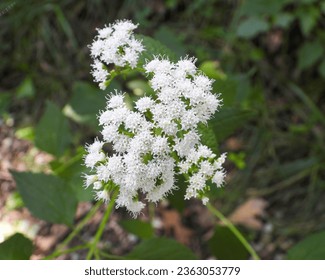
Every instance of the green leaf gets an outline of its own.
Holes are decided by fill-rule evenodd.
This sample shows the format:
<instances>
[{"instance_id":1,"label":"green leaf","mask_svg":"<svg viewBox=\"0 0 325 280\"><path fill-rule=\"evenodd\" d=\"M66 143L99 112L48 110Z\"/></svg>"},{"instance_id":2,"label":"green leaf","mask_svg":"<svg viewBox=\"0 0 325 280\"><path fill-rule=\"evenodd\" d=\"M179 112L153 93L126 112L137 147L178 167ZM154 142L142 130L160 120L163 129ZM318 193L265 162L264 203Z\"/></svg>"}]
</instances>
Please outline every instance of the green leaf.
<instances>
[{"instance_id":1,"label":"green leaf","mask_svg":"<svg viewBox=\"0 0 325 280\"><path fill-rule=\"evenodd\" d=\"M161 42L162 44L166 45L169 49L173 50L178 57L184 57L187 53L186 47L182 42L179 34L174 33L172 30L164 25L163 25L154 33L154 38Z\"/></svg>"},{"instance_id":2,"label":"green leaf","mask_svg":"<svg viewBox=\"0 0 325 280\"><path fill-rule=\"evenodd\" d=\"M312 42L307 42L299 49L298 54L298 69L303 70L310 67L314 64L322 57L324 50L322 45L319 41L316 41Z\"/></svg>"},{"instance_id":3,"label":"green leaf","mask_svg":"<svg viewBox=\"0 0 325 280\"><path fill-rule=\"evenodd\" d=\"M319 72L322 77L325 78L325 59L323 59L318 69Z\"/></svg>"},{"instance_id":4,"label":"green leaf","mask_svg":"<svg viewBox=\"0 0 325 280\"><path fill-rule=\"evenodd\" d=\"M209 147L214 153L218 154L219 149L218 148L218 143L213 127L207 125L201 124L199 124L198 129L199 133L201 134L201 138L202 144L203 144Z\"/></svg>"},{"instance_id":5,"label":"green leaf","mask_svg":"<svg viewBox=\"0 0 325 280\"><path fill-rule=\"evenodd\" d=\"M11 94L6 92L1 92L0 95L0 118L1 116L1 115L7 111L10 104L11 98Z\"/></svg>"},{"instance_id":6,"label":"green leaf","mask_svg":"<svg viewBox=\"0 0 325 280\"><path fill-rule=\"evenodd\" d=\"M186 180L182 174L177 174L176 177L177 187L178 189L168 194L167 198L172 207L181 213L182 213L185 208L186 204L185 200L184 199L186 192L187 187L188 185L186 182Z\"/></svg>"},{"instance_id":7,"label":"green leaf","mask_svg":"<svg viewBox=\"0 0 325 280\"><path fill-rule=\"evenodd\" d=\"M86 82L78 81L74 83L72 91L72 95L71 99L69 103L74 110L81 116L88 115L96 115L100 109L104 109L105 107L106 101L104 92L94 85Z\"/></svg>"},{"instance_id":8,"label":"green leaf","mask_svg":"<svg viewBox=\"0 0 325 280\"><path fill-rule=\"evenodd\" d=\"M220 108L220 111L216 113L214 118L208 122L208 125L213 128L217 140L220 142L233 133L240 127L253 117L255 113L249 110L245 110L234 108L225 108Z\"/></svg>"},{"instance_id":9,"label":"green leaf","mask_svg":"<svg viewBox=\"0 0 325 280\"><path fill-rule=\"evenodd\" d=\"M100 110L105 109L106 103L106 95L115 90L121 90L120 86L114 79L105 91L100 90L99 88L89 83L84 82L80 81L74 83L72 91L72 96L69 102L64 109L64 114L75 121L79 123L85 123L91 126L96 129L98 128L98 123L97 116Z\"/></svg>"},{"instance_id":10,"label":"green leaf","mask_svg":"<svg viewBox=\"0 0 325 280\"><path fill-rule=\"evenodd\" d=\"M8 211L10 211L18 209L24 207L24 204L22 199L20 195L17 191L15 191L9 195L6 200L5 210Z\"/></svg>"},{"instance_id":11,"label":"green leaf","mask_svg":"<svg viewBox=\"0 0 325 280\"><path fill-rule=\"evenodd\" d=\"M138 40L141 40L143 45L144 45L145 49L140 56L139 61L139 63L142 67L146 62L146 60L152 60L154 57L159 55L166 56L172 61L176 62L177 58L174 52L169 49L169 48L153 38L142 35L135 35Z\"/></svg>"},{"instance_id":12,"label":"green leaf","mask_svg":"<svg viewBox=\"0 0 325 280\"><path fill-rule=\"evenodd\" d=\"M313 7L314 6L310 6L308 7L302 7L298 12L298 16L302 32L307 37L315 26L317 22L320 15L320 13L319 8Z\"/></svg>"},{"instance_id":13,"label":"green leaf","mask_svg":"<svg viewBox=\"0 0 325 280\"><path fill-rule=\"evenodd\" d=\"M131 90L132 90L134 94L138 96L142 96L145 94L149 95L153 95L154 94L154 90L149 86L148 82L144 81L145 80L135 79L137 80L132 80L127 83L127 87Z\"/></svg>"},{"instance_id":14,"label":"green leaf","mask_svg":"<svg viewBox=\"0 0 325 280\"><path fill-rule=\"evenodd\" d=\"M33 244L31 240L27 238L23 235L19 233L16 233L0 244L0 260L28 260L30 257L33 251Z\"/></svg>"},{"instance_id":15,"label":"green leaf","mask_svg":"<svg viewBox=\"0 0 325 280\"><path fill-rule=\"evenodd\" d=\"M223 110L225 106L226 107L230 106L233 107L236 101L236 98L238 86L238 81L231 77L228 77L224 80L217 80L213 85L213 91L217 93L221 93L221 96L223 107L219 110Z\"/></svg>"},{"instance_id":16,"label":"green leaf","mask_svg":"<svg viewBox=\"0 0 325 280\"><path fill-rule=\"evenodd\" d=\"M298 1L302 4L311 4L316 2L317 1L319 0L300 0Z\"/></svg>"},{"instance_id":17,"label":"green leaf","mask_svg":"<svg viewBox=\"0 0 325 280\"><path fill-rule=\"evenodd\" d=\"M295 175L296 174L305 170L311 169L318 164L319 164L319 159L315 157L309 156L310 157L295 160L287 163L283 163L279 166L277 166L273 172L274 172L274 176L279 179L285 179Z\"/></svg>"},{"instance_id":18,"label":"green leaf","mask_svg":"<svg viewBox=\"0 0 325 280\"><path fill-rule=\"evenodd\" d=\"M91 188L84 188L84 181L83 174L89 171L83 164L84 148L80 146L77 152L76 155L68 160L62 159L55 161L51 162L51 166L53 170L54 174L63 179L71 188L74 191L78 201L80 202L85 201L89 201L93 200L94 194Z\"/></svg>"},{"instance_id":19,"label":"green leaf","mask_svg":"<svg viewBox=\"0 0 325 280\"><path fill-rule=\"evenodd\" d=\"M294 19L294 16L288 13L281 13L276 15L274 21L274 25L279 27L286 28L289 26Z\"/></svg>"},{"instance_id":20,"label":"green leaf","mask_svg":"<svg viewBox=\"0 0 325 280\"><path fill-rule=\"evenodd\" d=\"M220 64L216 61L204 61L199 67L199 69L205 73L209 78L217 80L225 80L227 79L227 75L224 73L220 67Z\"/></svg>"},{"instance_id":21,"label":"green leaf","mask_svg":"<svg viewBox=\"0 0 325 280\"><path fill-rule=\"evenodd\" d=\"M35 145L40 149L52 154L56 156L61 156L70 143L71 141L71 136L68 124L68 120L62 113L60 109L54 104L48 101L46 105L46 109L40 121L36 127L35 132Z\"/></svg>"},{"instance_id":22,"label":"green leaf","mask_svg":"<svg viewBox=\"0 0 325 280\"><path fill-rule=\"evenodd\" d=\"M241 13L244 15L273 15L278 14L285 5L292 0L281 0L271 1L265 2L265 0L250 0L248 1L243 1L243 3L241 7L240 8Z\"/></svg>"},{"instance_id":23,"label":"green leaf","mask_svg":"<svg viewBox=\"0 0 325 280\"><path fill-rule=\"evenodd\" d=\"M27 77L19 86L16 91L16 94L17 98L31 98L35 96L35 90L33 82L31 78L29 77Z\"/></svg>"},{"instance_id":24,"label":"green leaf","mask_svg":"<svg viewBox=\"0 0 325 280\"><path fill-rule=\"evenodd\" d=\"M249 17L241 22L237 30L237 35L240 37L246 38L250 38L254 37L260 33L267 31L269 29L269 25L264 19L253 17Z\"/></svg>"},{"instance_id":25,"label":"green leaf","mask_svg":"<svg viewBox=\"0 0 325 280\"><path fill-rule=\"evenodd\" d=\"M74 48L75 50L78 46L77 40L76 38L71 25L70 26L69 20L65 17L64 13L59 5L56 5L52 4L53 10L55 12L57 20L61 27L63 32L65 33L67 38L71 44Z\"/></svg>"},{"instance_id":26,"label":"green leaf","mask_svg":"<svg viewBox=\"0 0 325 280\"><path fill-rule=\"evenodd\" d=\"M18 190L23 200L25 205L35 217L54 223L61 223L69 225L72 225L77 205L77 200L74 191L62 180L56 176L39 173L21 172L11 172L16 182Z\"/></svg>"},{"instance_id":27,"label":"green leaf","mask_svg":"<svg viewBox=\"0 0 325 280\"><path fill-rule=\"evenodd\" d=\"M32 126L28 127L26 127L17 129L15 133L15 135L17 138L26 140L30 141L34 141L35 139L35 134L34 127Z\"/></svg>"},{"instance_id":28,"label":"green leaf","mask_svg":"<svg viewBox=\"0 0 325 280\"><path fill-rule=\"evenodd\" d=\"M196 260L197 258L190 249L179 243L174 240L165 238L154 238L145 240L135 247L126 257L127 259L150 260Z\"/></svg>"},{"instance_id":29,"label":"green leaf","mask_svg":"<svg viewBox=\"0 0 325 280\"><path fill-rule=\"evenodd\" d=\"M325 12L325 2L322 2L321 5L321 10L324 14Z\"/></svg>"},{"instance_id":30,"label":"green leaf","mask_svg":"<svg viewBox=\"0 0 325 280\"><path fill-rule=\"evenodd\" d=\"M287 256L288 259L293 260L325 260L325 231L321 231L321 232L316 233L309 236L291 248L289 250Z\"/></svg>"},{"instance_id":31,"label":"green leaf","mask_svg":"<svg viewBox=\"0 0 325 280\"><path fill-rule=\"evenodd\" d=\"M228 227L220 226L216 226L214 234L208 242L209 248L212 254L216 257L221 260L243 260L248 259L249 253L246 249L234 234L230 231Z\"/></svg>"},{"instance_id":32,"label":"green leaf","mask_svg":"<svg viewBox=\"0 0 325 280\"><path fill-rule=\"evenodd\" d=\"M242 170L243 169L246 167L246 163L245 160L246 154L243 152L236 153L232 152L230 152L227 157L228 157L228 159L234 163L238 169Z\"/></svg>"},{"instance_id":33,"label":"green leaf","mask_svg":"<svg viewBox=\"0 0 325 280\"><path fill-rule=\"evenodd\" d=\"M127 231L137 236L142 239L148 239L154 237L154 230L150 223L149 223L139 220L131 219L133 220L124 220L120 221L120 225Z\"/></svg>"}]
</instances>

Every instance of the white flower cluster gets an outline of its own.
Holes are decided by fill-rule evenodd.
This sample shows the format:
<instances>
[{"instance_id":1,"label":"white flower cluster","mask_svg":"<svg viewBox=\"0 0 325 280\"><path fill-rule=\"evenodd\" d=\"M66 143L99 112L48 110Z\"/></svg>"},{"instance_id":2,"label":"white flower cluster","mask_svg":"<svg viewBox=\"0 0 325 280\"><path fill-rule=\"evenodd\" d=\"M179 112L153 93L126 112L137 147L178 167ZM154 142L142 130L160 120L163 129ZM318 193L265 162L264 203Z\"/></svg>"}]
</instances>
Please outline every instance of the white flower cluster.
<instances>
[{"instance_id":1,"label":"white flower cluster","mask_svg":"<svg viewBox=\"0 0 325 280\"><path fill-rule=\"evenodd\" d=\"M90 47L91 55L94 60L91 73L92 73L95 82L99 82L99 87L104 90L106 87L105 82L109 76L109 72L107 67L110 63L120 67L129 66L135 69L140 53L145 49L140 41L135 39L132 31L138 27L130 21L126 20L121 21L117 21L113 24L106 26L102 29L97 29L98 34Z\"/></svg>"},{"instance_id":2,"label":"white flower cluster","mask_svg":"<svg viewBox=\"0 0 325 280\"><path fill-rule=\"evenodd\" d=\"M144 68L149 77L151 86L156 93L151 96L144 96L136 101L134 111L127 108L124 102L124 94L116 92L108 98L106 110L99 115L99 123L103 127L102 132L103 141L95 140L95 142L87 147L87 154L85 158L85 165L93 170L93 175L86 175L86 187L93 186L97 199L109 200L109 192L114 188L120 190L116 201L117 207L124 206L135 216L141 212L145 205L142 201L157 202L176 188L175 180L176 174L183 174L187 180L188 185L186 191L185 199L200 197L205 204L208 200L205 196L207 180L211 180L219 187L223 184L225 173L222 166L225 160L225 153L218 157L207 147L200 143L200 136L197 129L199 123L206 123L219 107L220 103L218 96L211 93L213 82L197 70L194 59L186 58L174 63L162 57L157 57L145 65ZM110 143L116 153L109 157L103 150L103 144Z\"/></svg>"}]
</instances>

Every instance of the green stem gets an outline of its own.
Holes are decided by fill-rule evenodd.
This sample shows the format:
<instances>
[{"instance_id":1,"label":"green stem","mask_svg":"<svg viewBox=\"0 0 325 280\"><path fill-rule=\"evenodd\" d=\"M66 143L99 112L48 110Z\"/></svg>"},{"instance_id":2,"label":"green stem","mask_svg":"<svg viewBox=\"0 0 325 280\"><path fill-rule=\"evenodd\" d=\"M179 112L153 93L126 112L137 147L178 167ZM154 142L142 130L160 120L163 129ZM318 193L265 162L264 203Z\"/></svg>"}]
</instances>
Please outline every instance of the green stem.
<instances>
[{"instance_id":1,"label":"green stem","mask_svg":"<svg viewBox=\"0 0 325 280\"><path fill-rule=\"evenodd\" d=\"M125 260L125 257L121 256L112 255L102 251L98 251L100 252L98 253L104 257L109 258L107 259L118 260Z\"/></svg>"},{"instance_id":2,"label":"green stem","mask_svg":"<svg viewBox=\"0 0 325 280\"><path fill-rule=\"evenodd\" d=\"M98 201L92 208L89 212L80 222L70 234L61 244L62 246L66 246L82 229L88 222L97 212L99 208L102 204L102 201Z\"/></svg>"},{"instance_id":3,"label":"green stem","mask_svg":"<svg viewBox=\"0 0 325 280\"><path fill-rule=\"evenodd\" d=\"M99 242L104 230L111 213L114 205L117 194L117 192L115 192L112 196L112 197L106 209L106 211L103 217L95 236L94 240L90 243L90 247L89 251L87 255L87 260L90 260L94 254L96 255L95 251L97 250L97 246L98 242Z\"/></svg>"},{"instance_id":4,"label":"green stem","mask_svg":"<svg viewBox=\"0 0 325 280\"><path fill-rule=\"evenodd\" d=\"M55 258L59 256L64 254L68 254L79 250L85 249L89 247L89 244L85 244L83 245L79 245L66 250L58 251L55 252L48 256L43 259L46 260L50 260Z\"/></svg>"},{"instance_id":5,"label":"green stem","mask_svg":"<svg viewBox=\"0 0 325 280\"><path fill-rule=\"evenodd\" d=\"M63 251L64 247L66 247L71 241L82 229L88 222L97 212L102 203L101 201L100 201L96 203L89 212L78 224L74 229L59 246L51 255L45 258L45 259L49 259L54 258L61 255Z\"/></svg>"},{"instance_id":6,"label":"green stem","mask_svg":"<svg viewBox=\"0 0 325 280\"><path fill-rule=\"evenodd\" d=\"M239 231L232 223L232 222L225 217L220 211L215 208L209 203L207 203L207 208L218 218L229 228L238 239L251 255L255 260L260 260L260 259L256 252L253 248L245 238Z\"/></svg>"}]
</instances>

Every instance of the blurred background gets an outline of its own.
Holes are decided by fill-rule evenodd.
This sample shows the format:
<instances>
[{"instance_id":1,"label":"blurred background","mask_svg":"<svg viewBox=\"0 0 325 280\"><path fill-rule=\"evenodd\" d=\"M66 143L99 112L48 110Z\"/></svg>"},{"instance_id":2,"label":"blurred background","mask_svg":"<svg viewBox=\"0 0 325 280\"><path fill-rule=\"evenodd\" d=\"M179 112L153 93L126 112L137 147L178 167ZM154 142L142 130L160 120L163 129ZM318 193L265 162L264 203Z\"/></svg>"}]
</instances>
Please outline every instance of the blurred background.
<instances>
[{"instance_id":1,"label":"blurred background","mask_svg":"<svg viewBox=\"0 0 325 280\"><path fill-rule=\"evenodd\" d=\"M212 126L214 132L207 141L214 141L216 150L229 153L226 168L228 174L225 188L212 191L211 198L221 211L236 223L263 259L277 259L290 258L290 250L302 240L314 235L323 236L315 243L325 245L325 94L325 1L319 0L197 0L113 1L93 0L78 1L66 0L50 1L30 0L26 1L0 0L0 243L12 232L22 232L33 240L36 247L35 258L48 254L67 232L65 226L54 226L30 216L15 186L10 169L49 173L53 172L73 184L81 202L89 200L89 194L82 189L82 146L98 135L96 113L105 105L105 95L92 80L90 73L91 60L88 47L96 33L96 29L120 19L129 19L140 24L136 32L151 36L173 50L179 58L188 55L197 57L197 65L207 75L215 80L214 91L222 94L223 106L217 114ZM171 197L169 204L159 206L157 215L163 225L157 231L169 235L189 247L201 258L247 258L227 231L213 230L213 219L198 202L192 201L186 203ZM115 88L125 90L131 100L149 90L145 81L135 74L115 80L106 93ZM125 239L112 241L111 252L118 254L126 253L135 242L127 233ZM78 206L77 217L89 210L87 202ZM117 229L109 228L110 236L119 235ZM215 246L221 238L225 247ZM127 232L127 225L118 229ZM116 212L125 218L127 214ZM72 165L63 165L72 160Z\"/></svg>"}]
</instances>

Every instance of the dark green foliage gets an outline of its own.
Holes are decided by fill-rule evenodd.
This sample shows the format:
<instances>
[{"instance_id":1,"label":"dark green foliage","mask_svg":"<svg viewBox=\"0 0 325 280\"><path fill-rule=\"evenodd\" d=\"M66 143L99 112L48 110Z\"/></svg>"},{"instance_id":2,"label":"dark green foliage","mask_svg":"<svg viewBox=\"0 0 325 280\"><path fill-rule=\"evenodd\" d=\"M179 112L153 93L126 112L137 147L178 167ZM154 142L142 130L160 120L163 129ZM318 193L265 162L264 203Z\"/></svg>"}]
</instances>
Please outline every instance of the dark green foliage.
<instances>
[{"instance_id":1,"label":"dark green foliage","mask_svg":"<svg viewBox=\"0 0 325 280\"><path fill-rule=\"evenodd\" d=\"M227 227L221 226L217 226L212 237L208 242L209 249L212 254L218 259L223 260L243 260L248 258L249 254L245 247L241 243L237 238Z\"/></svg>"},{"instance_id":2,"label":"dark green foliage","mask_svg":"<svg viewBox=\"0 0 325 280\"><path fill-rule=\"evenodd\" d=\"M95 84L88 83L80 81L78 81L73 84L72 91L72 95L70 100L64 109L65 114L75 121L79 123L83 123L87 124L96 129L98 129L98 123L97 116L100 110L102 110L105 108L106 100L106 95L120 89L120 85L115 81L112 82L108 88L104 91L100 90Z\"/></svg>"},{"instance_id":3,"label":"dark green foliage","mask_svg":"<svg viewBox=\"0 0 325 280\"><path fill-rule=\"evenodd\" d=\"M79 202L84 201L91 201L93 198L93 193L91 188L87 188L83 187L84 185L84 179L82 175L88 171L83 162L84 150L81 146L76 153L76 155L67 161L65 158L59 159L51 162L51 166L54 173L56 175L65 181L65 182L75 193L76 197Z\"/></svg>"},{"instance_id":4,"label":"dark green foliage","mask_svg":"<svg viewBox=\"0 0 325 280\"><path fill-rule=\"evenodd\" d=\"M31 240L27 238L23 235L19 233L16 233L0 244L0 260L28 260L30 257L33 251L33 244Z\"/></svg>"},{"instance_id":5,"label":"dark green foliage","mask_svg":"<svg viewBox=\"0 0 325 280\"><path fill-rule=\"evenodd\" d=\"M76 196L72 188L59 178L55 176L41 173L19 172L12 172L14 178L16 182L18 190L23 200L25 205L31 212L35 216L41 219L54 223L63 223L72 226L77 204Z\"/></svg>"},{"instance_id":6,"label":"dark green foliage","mask_svg":"<svg viewBox=\"0 0 325 280\"><path fill-rule=\"evenodd\" d=\"M152 238L142 242L133 249L132 252L127 255L127 259L150 260L193 260L197 259L197 258L190 249L179 243L174 240L165 238Z\"/></svg>"},{"instance_id":7,"label":"dark green foliage","mask_svg":"<svg viewBox=\"0 0 325 280\"><path fill-rule=\"evenodd\" d=\"M247 19L241 23L237 30L237 35L238 37L249 38L255 37L257 35L268 30L269 28L268 23L265 21L261 19L253 17Z\"/></svg>"},{"instance_id":8,"label":"dark green foliage","mask_svg":"<svg viewBox=\"0 0 325 280\"><path fill-rule=\"evenodd\" d=\"M43 150L56 156L61 156L64 152L70 143L71 139L71 133L69 128L67 119L56 105L48 101L47 103L46 110L43 115L35 130L35 145L39 148Z\"/></svg>"},{"instance_id":9,"label":"dark green foliage","mask_svg":"<svg viewBox=\"0 0 325 280\"><path fill-rule=\"evenodd\" d=\"M211 121L209 121L209 126L212 127L215 133L215 136L218 141L222 141L223 140L228 136L229 136L233 133L239 128L243 126L246 122L254 116L254 114L250 111L233 108L223 108L223 109L219 111Z\"/></svg>"},{"instance_id":10,"label":"dark green foliage","mask_svg":"<svg viewBox=\"0 0 325 280\"><path fill-rule=\"evenodd\" d=\"M199 132L201 136L201 143L209 147L214 153L218 154L218 143L216 133L213 126L211 124L207 125L201 124L199 126Z\"/></svg>"},{"instance_id":11,"label":"dark green foliage","mask_svg":"<svg viewBox=\"0 0 325 280\"><path fill-rule=\"evenodd\" d=\"M156 56L164 54L163 55L168 58L172 61L177 61L177 57L176 57L175 53L158 41L150 37L142 35L136 35L136 38L142 41L142 43L144 46L146 51L141 54L139 60L139 65L143 65L148 61L152 59Z\"/></svg>"},{"instance_id":12,"label":"dark green foliage","mask_svg":"<svg viewBox=\"0 0 325 280\"><path fill-rule=\"evenodd\" d=\"M98 124L96 114L105 108L105 95L116 89L127 92L125 99L129 102L144 94L151 95L152 91L141 75L133 73L116 77L106 91L99 90L89 74L91 61L87 46L91 43L97 28L121 18L130 18L139 24L138 35L150 53L141 56L140 65L160 53L175 61L187 55L198 57L197 66L214 81L213 90L223 98L223 105L208 124L200 127L203 142L217 153L228 152L226 171L232 174L224 189L211 188L211 198L219 201L223 212L229 212L251 193L262 196L271 203L269 219L274 226L274 241L278 237L302 239L310 233L324 229L325 141L325 109L324 96L325 59L324 0L237 1L185 1L177 0L157 2L139 1L22 1L3 0L0 4L0 12L7 10L0 18L0 45L1 59L0 114L1 122L12 124L22 137L33 141L38 148L55 156L50 165L53 175L26 173L13 173L24 202L34 215L50 222L72 224L77 202L92 200L93 194L90 189L84 191L82 173L87 171L83 164L83 146L97 136ZM179 243L164 239L149 239L140 244L130 256L134 258L172 258L166 253L185 258L192 252L178 255ZM212 254L222 259L233 258L247 258L247 254L225 228L218 227L209 244ZM287 258L319 258L321 254L313 242L320 242L322 232L291 248ZM186 207L184 196L186 183L184 178L177 178L179 188L167 197L170 206L182 212ZM154 237L149 224L127 222L126 229L144 239ZM152 245L161 246L156 255ZM23 245L29 253L30 244ZM105 151L112 153L109 144ZM231 145L233 139L239 145ZM276 216L275 212L285 214Z\"/></svg>"},{"instance_id":13,"label":"dark green foliage","mask_svg":"<svg viewBox=\"0 0 325 280\"><path fill-rule=\"evenodd\" d=\"M153 237L154 235L154 230L151 224L147 222L144 222L140 220L136 219L131 219L133 220L124 220L120 221L121 226L127 231L137 236L142 239L148 239Z\"/></svg>"},{"instance_id":14,"label":"dark green foliage","mask_svg":"<svg viewBox=\"0 0 325 280\"><path fill-rule=\"evenodd\" d=\"M154 37L156 39L160 42L166 45L169 49L173 50L173 51L177 57L177 58L184 57L186 56L187 52L186 45L182 43L182 38L181 34L176 34L172 29L167 27L168 26L162 26L155 32Z\"/></svg>"},{"instance_id":15,"label":"dark green foliage","mask_svg":"<svg viewBox=\"0 0 325 280\"><path fill-rule=\"evenodd\" d=\"M291 260L324 260L325 258L325 231L323 231L311 235L307 237L300 242L294 246L288 251L287 258Z\"/></svg>"}]
</instances>

